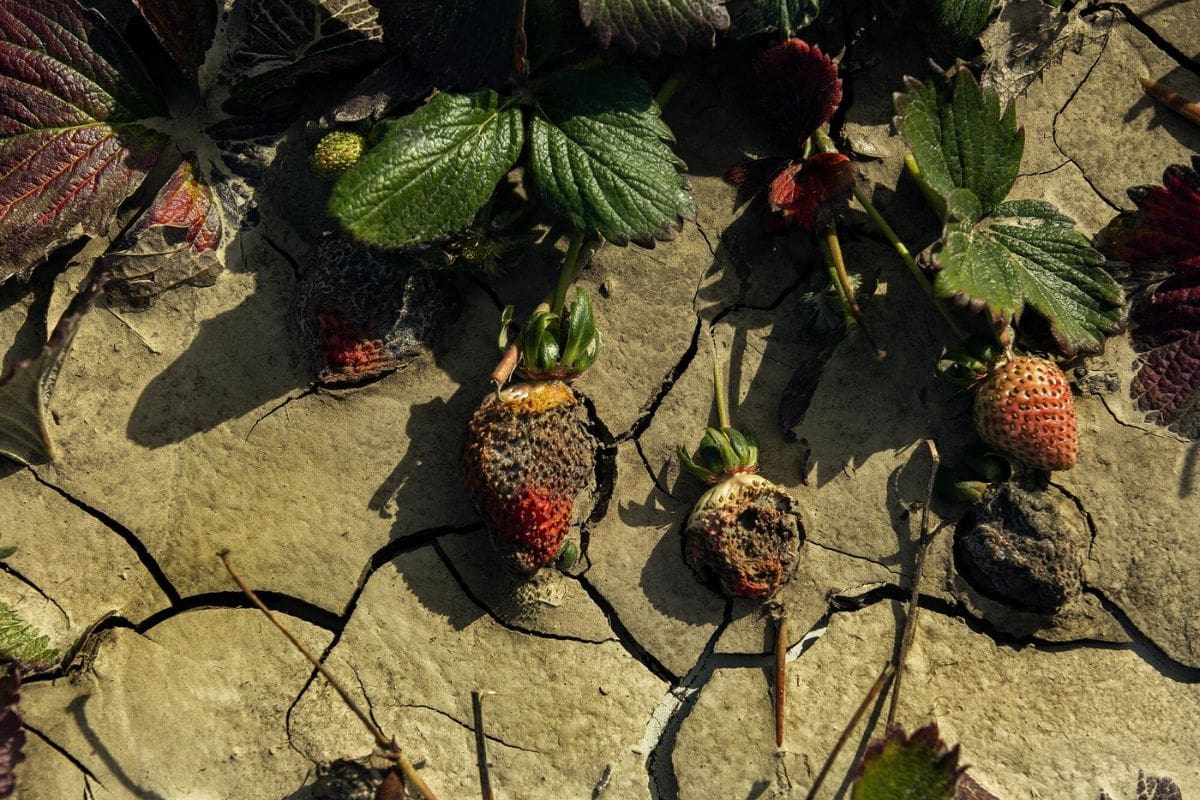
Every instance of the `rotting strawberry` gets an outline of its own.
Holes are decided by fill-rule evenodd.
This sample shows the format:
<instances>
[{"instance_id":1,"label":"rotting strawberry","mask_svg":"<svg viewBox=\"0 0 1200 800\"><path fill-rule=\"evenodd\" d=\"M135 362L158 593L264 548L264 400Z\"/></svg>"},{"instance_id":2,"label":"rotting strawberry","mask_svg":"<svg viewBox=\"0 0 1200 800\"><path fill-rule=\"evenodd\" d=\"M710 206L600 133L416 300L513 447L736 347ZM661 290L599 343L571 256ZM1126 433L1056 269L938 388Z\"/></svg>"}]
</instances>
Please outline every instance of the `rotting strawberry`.
<instances>
[{"instance_id":1,"label":"rotting strawberry","mask_svg":"<svg viewBox=\"0 0 1200 800\"><path fill-rule=\"evenodd\" d=\"M516 345L523 361L519 371L524 380L497 391L482 402L472 418L462 467L465 486L486 524L493 545L505 564L520 575L531 575L554 560L572 525L575 501L594 473L596 441L588 429L580 399L570 384L595 360L600 342L587 296L579 290L574 301L558 314L543 306L532 315Z\"/></svg>"},{"instance_id":2,"label":"rotting strawberry","mask_svg":"<svg viewBox=\"0 0 1200 800\"><path fill-rule=\"evenodd\" d=\"M805 534L797 501L785 490L758 474L758 443L753 436L731 427L717 359L714 352L714 388L720 428L708 428L694 455L679 447L678 456L685 469L713 486L697 501L684 528L683 557L702 583L729 597L766 599L772 597L795 571Z\"/></svg>"},{"instance_id":3,"label":"rotting strawberry","mask_svg":"<svg viewBox=\"0 0 1200 800\"><path fill-rule=\"evenodd\" d=\"M983 441L1003 454L1029 467L1049 471L1070 469L1076 464L1078 450L1077 429L1073 398L1068 380L1058 365L1047 359L1028 356L1009 356L998 361L977 384L972 416L976 430Z\"/></svg>"}]
</instances>

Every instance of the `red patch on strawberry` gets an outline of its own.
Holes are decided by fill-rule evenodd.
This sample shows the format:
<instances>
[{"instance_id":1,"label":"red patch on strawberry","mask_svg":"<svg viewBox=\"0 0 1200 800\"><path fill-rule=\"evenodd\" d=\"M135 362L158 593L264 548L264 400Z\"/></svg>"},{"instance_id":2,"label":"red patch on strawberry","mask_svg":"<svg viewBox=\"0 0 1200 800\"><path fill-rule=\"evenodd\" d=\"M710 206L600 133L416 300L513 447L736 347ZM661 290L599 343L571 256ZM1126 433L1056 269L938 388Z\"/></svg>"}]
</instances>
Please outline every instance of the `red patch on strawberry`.
<instances>
[{"instance_id":1,"label":"red patch on strawberry","mask_svg":"<svg viewBox=\"0 0 1200 800\"><path fill-rule=\"evenodd\" d=\"M1026 466L1047 471L1071 469L1076 463L1078 447L1076 422L1073 399L1067 377L1054 362L1041 358L1018 356L999 363L978 385L973 410L973 418L977 432L988 445Z\"/></svg>"},{"instance_id":2,"label":"red patch on strawberry","mask_svg":"<svg viewBox=\"0 0 1200 800\"><path fill-rule=\"evenodd\" d=\"M834 213L848 202L855 183L855 175L849 159L839 153L819 153L801 162L792 162L772 180L768 193L768 201L773 214L767 221L767 228L778 230L792 224L798 224L811 232L819 224L829 224Z\"/></svg>"}]
</instances>

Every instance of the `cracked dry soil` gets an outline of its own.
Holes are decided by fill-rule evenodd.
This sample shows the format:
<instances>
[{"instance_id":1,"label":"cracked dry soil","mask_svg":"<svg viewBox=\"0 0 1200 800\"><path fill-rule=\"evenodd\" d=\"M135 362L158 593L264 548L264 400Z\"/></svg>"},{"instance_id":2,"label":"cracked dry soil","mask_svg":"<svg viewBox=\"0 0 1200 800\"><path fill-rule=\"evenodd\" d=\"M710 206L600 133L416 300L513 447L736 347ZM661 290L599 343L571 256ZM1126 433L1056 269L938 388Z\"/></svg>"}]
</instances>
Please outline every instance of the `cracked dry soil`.
<instances>
[{"instance_id":1,"label":"cracked dry soil","mask_svg":"<svg viewBox=\"0 0 1200 800\"><path fill-rule=\"evenodd\" d=\"M581 383L601 449L594 510L578 532L584 557L565 581L562 602L529 619L511 615L481 528L457 481L464 423L488 385L498 304L530 302L553 277L553 253L489 291L472 284L451 341L400 372L364 387L334 391L312 388L290 324L297 274L313 236L272 215L241 241L242 259L210 289L180 289L143 314L94 313L78 336L53 404L60 463L35 470L0 465L2 539L20 547L0 575L3 598L75 656L68 668L30 681L21 692L29 739L17 785L23 800L78 798L309 798L316 763L367 755L371 743L328 687L234 590L214 553L228 547L248 580L398 740L442 798L477 796L470 690L489 689L486 735L499 798L587 798L607 771L606 799L801 798L853 708L897 643L917 535L911 510L928 477L927 436L950 455L970 438L964 403L933 377L932 362L949 338L897 261L854 207L843 229L847 262L875 287L866 318L889 342L883 363L855 336L836 348L791 441L780 433L775 408L787 381L824 346L802 330L798 300L813 253L799 238L764 239L719 176L731 164L772 147L746 107L735 55L713 58L678 95L666 113L690 172L699 212L675 241L651 251L603 247L582 276L606 336L602 359ZM1120 377L1118 389L1078 397L1082 462L1054 482L1087 522L1082 597L1049 621L978 596L955 572L948 532L931 545L899 719L910 727L934 719L982 784L1002 798L1127 796L1139 770L1173 776L1186 797L1200 796L1200 558L1197 447L1144 422L1127 399L1133 355L1121 337L1085 368ZM1200 133L1140 96L1138 72L1170 77L1177 92L1200 97L1200 8L1194 2L1080 5L1059 38L1061 54L1017 99L1027 147L1015 195L1052 199L1091 236L1128 203L1123 192L1200 150ZM767 682L769 628L755 604L724 601L698 585L680 558L679 527L701 488L679 471L673 448L699 439L710 409L709 368L701 336L710 324L731 372L733 416L763 439L763 472L796 494L811 519L798 573L782 594L792 624L786 745L775 751ZM922 74L926 54L884 29L822 43L844 55L847 105L836 124L877 204L910 244L927 245L936 234L913 185L899 179L904 145L890 132L891 95L903 73ZM4 346L23 340L26 309L57 309L81 263L52 286L8 299L0 315ZM857 748L847 748L821 797L842 797ZM281 197L305 179L294 151L276 169ZM937 507L935 517L952 524L962 509ZM995 37L985 56L1000 59L1005 42ZM877 713L854 742L881 730Z\"/></svg>"}]
</instances>

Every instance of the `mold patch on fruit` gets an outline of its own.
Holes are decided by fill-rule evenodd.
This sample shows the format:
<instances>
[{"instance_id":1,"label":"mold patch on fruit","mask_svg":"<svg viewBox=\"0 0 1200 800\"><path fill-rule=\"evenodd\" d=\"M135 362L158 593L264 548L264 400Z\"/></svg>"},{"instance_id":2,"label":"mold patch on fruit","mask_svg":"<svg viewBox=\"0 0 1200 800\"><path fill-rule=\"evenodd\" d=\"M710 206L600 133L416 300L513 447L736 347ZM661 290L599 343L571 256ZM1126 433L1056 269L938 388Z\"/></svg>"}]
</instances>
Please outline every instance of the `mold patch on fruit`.
<instances>
[{"instance_id":1,"label":"mold patch on fruit","mask_svg":"<svg viewBox=\"0 0 1200 800\"><path fill-rule=\"evenodd\" d=\"M1080 540L1086 541L1086 527L1073 505L1055 490L1038 486L1030 481L1014 482L993 486L959 524L955 536L955 559L959 570L973 587L985 595L1020 608L1041 613L1053 613L1081 592L1081 571Z\"/></svg>"},{"instance_id":2,"label":"mold patch on fruit","mask_svg":"<svg viewBox=\"0 0 1200 800\"><path fill-rule=\"evenodd\" d=\"M350 384L385 375L403 366L431 347L439 334L457 316L459 304L449 285L450 275L433 272L402 256L365 250L338 236L324 239L314 251L300 283L298 305L300 336L319 382L326 384Z\"/></svg>"}]
</instances>

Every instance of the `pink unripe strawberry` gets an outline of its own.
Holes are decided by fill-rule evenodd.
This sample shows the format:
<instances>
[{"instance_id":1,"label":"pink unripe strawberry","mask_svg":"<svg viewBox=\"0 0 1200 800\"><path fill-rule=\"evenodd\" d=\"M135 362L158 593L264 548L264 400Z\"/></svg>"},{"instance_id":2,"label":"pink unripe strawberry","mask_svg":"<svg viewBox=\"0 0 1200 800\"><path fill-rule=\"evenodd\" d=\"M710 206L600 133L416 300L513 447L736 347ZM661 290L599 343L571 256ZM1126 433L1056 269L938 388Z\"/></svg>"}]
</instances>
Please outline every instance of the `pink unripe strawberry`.
<instances>
[{"instance_id":1,"label":"pink unripe strawberry","mask_svg":"<svg viewBox=\"0 0 1200 800\"><path fill-rule=\"evenodd\" d=\"M1062 370L1051 360L1029 356L1015 356L998 362L978 385L973 410L973 420L979 436L990 446L1014 460L1032 468L1049 471L1070 469L1076 464L1078 450L1077 429L1073 398L1068 380Z\"/></svg>"}]
</instances>

